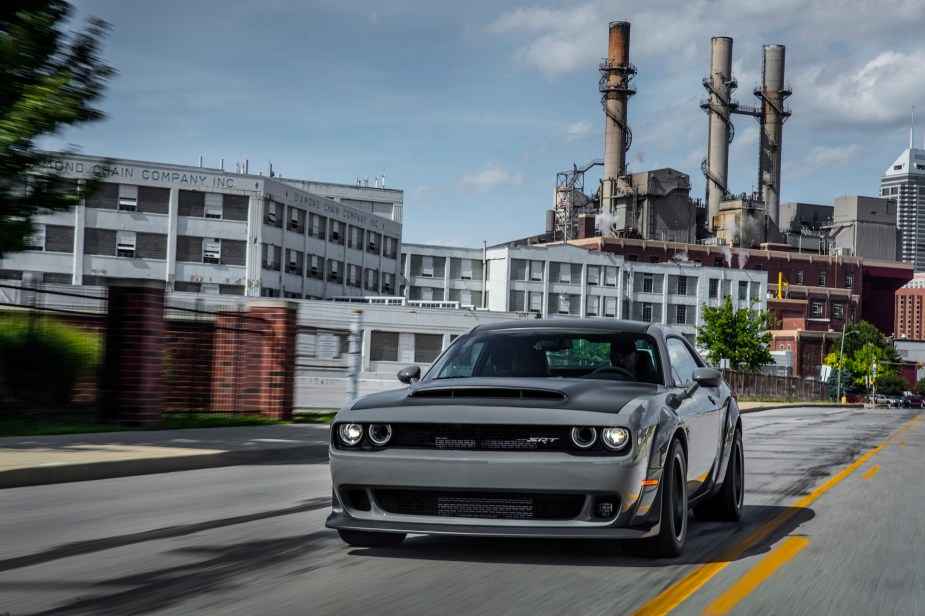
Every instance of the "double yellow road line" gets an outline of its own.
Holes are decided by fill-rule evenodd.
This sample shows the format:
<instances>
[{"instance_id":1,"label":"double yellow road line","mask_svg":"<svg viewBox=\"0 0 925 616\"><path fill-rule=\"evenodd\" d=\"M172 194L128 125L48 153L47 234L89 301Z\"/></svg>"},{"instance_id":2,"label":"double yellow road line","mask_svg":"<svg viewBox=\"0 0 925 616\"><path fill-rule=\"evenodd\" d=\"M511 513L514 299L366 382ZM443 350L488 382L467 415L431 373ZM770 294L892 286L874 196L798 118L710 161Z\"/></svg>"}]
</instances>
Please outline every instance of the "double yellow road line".
<instances>
[{"instance_id":1,"label":"double yellow road line","mask_svg":"<svg viewBox=\"0 0 925 616\"><path fill-rule=\"evenodd\" d=\"M651 616L668 614L733 561L777 530L830 489L842 481L921 419L923 415L918 415L881 444L865 454L812 492L795 503L776 517L721 553L715 562L702 565L634 612L632 616ZM708 607L704 614L723 614L733 607L759 584L809 543L805 537L795 536L787 539ZM872 469L863 478L868 479L877 471Z\"/></svg>"}]
</instances>

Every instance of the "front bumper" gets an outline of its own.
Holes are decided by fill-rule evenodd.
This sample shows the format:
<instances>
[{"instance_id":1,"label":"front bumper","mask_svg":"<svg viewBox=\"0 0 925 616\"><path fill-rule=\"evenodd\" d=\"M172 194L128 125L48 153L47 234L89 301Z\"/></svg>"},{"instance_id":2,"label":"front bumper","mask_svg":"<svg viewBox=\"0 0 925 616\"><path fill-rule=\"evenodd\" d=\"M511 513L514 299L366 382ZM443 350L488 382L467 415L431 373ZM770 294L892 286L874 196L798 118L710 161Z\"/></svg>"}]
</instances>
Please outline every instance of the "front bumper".
<instances>
[{"instance_id":1,"label":"front bumper","mask_svg":"<svg viewBox=\"0 0 925 616\"><path fill-rule=\"evenodd\" d=\"M332 512L325 525L331 528L370 531L509 537L640 538L658 533L656 497L661 468L649 469L647 456L577 456L555 452L520 452L404 450L356 451L331 448L330 465L334 490ZM445 494L449 500L465 499L468 495L513 495L527 500L566 495L583 498L583 505L565 519L536 519L527 514L516 519L493 517L482 510L476 515L454 515L445 509L439 513L411 515L386 509L376 496L377 490L393 490ZM602 516L597 506L601 498L616 504L612 511ZM643 485L644 480L656 481L655 485Z\"/></svg>"}]
</instances>

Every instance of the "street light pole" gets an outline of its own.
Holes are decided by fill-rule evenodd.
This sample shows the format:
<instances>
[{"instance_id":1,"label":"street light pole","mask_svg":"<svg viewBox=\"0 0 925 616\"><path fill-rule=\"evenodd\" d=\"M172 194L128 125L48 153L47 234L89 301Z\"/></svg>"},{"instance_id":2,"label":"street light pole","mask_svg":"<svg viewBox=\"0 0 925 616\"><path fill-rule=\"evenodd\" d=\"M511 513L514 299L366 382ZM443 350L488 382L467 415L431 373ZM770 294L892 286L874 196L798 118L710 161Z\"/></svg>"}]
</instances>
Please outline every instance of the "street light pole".
<instances>
[{"instance_id":1,"label":"street light pole","mask_svg":"<svg viewBox=\"0 0 925 616\"><path fill-rule=\"evenodd\" d=\"M841 404L842 402L841 392L842 372L842 367L844 347L844 342L847 335L856 334L857 330L846 333L846 322L843 326L842 338L841 338L838 368L838 372L836 377L837 383L837 388L836 403Z\"/></svg>"}]
</instances>

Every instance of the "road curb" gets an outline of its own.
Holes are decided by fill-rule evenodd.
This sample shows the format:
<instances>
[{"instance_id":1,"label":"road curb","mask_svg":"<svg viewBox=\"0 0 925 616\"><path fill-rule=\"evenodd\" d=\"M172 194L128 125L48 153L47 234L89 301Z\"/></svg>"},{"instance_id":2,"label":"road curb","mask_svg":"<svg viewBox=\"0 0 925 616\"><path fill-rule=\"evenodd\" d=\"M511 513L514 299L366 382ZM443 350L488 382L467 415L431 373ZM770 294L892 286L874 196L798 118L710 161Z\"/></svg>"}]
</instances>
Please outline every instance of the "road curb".
<instances>
[{"instance_id":1,"label":"road curb","mask_svg":"<svg viewBox=\"0 0 925 616\"><path fill-rule=\"evenodd\" d=\"M248 451L226 451L213 453L159 457L143 457L121 460L96 461L53 464L9 470L0 472L0 489L104 479L241 465L304 461L326 461L328 456L327 444L313 444Z\"/></svg>"}]
</instances>

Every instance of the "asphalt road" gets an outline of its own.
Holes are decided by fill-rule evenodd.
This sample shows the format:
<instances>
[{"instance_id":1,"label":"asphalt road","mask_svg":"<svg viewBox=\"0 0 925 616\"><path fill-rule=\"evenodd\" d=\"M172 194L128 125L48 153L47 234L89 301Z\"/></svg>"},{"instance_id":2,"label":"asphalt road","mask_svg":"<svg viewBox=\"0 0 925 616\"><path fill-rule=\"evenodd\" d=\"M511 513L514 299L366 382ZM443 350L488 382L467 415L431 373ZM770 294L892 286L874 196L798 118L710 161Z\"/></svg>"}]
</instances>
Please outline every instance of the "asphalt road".
<instances>
[{"instance_id":1,"label":"asphalt road","mask_svg":"<svg viewBox=\"0 0 925 616\"><path fill-rule=\"evenodd\" d=\"M331 498L325 464L289 464L234 467L14 489L0 491L0 613L75 615L186 614L367 614L386 615L433 614L704 614L925 614L925 527L923 521L925 450L925 418L912 410L815 408L769 411L745 415L746 518L738 525L692 522L686 555L674 561L625 556L615 542L478 540L413 536L399 549L351 549L323 526Z\"/></svg>"}]
</instances>

